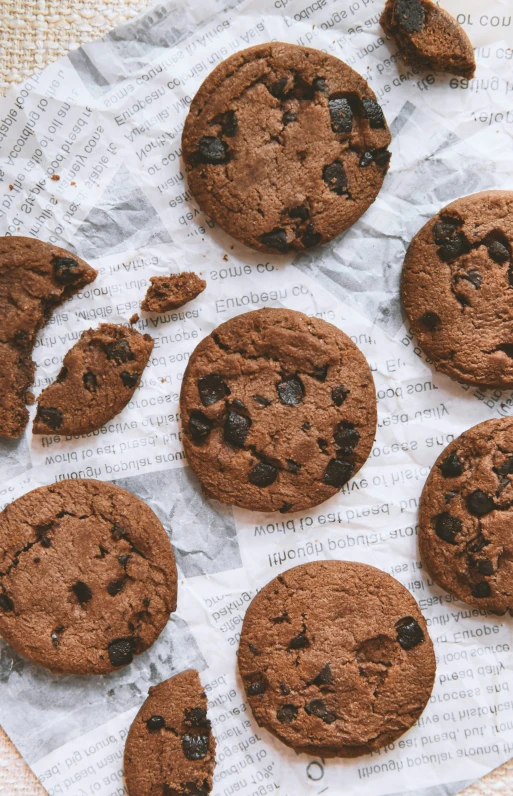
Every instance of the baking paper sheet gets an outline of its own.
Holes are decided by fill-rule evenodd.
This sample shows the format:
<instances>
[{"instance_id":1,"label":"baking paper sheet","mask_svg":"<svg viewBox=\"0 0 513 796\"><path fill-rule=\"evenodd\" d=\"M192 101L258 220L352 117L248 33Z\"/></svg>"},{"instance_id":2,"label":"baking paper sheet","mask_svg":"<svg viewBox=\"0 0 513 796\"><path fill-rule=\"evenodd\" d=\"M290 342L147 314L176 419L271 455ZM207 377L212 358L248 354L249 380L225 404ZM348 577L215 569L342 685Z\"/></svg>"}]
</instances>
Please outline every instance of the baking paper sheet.
<instances>
[{"instance_id":1,"label":"baking paper sheet","mask_svg":"<svg viewBox=\"0 0 513 796\"><path fill-rule=\"evenodd\" d=\"M57 677L29 663L0 641L0 721L51 796L55 794L121 796L123 744L128 727L150 686L192 665L200 670L218 743L214 796L333 794L452 794L513 756L513 627L511 618L490 616L453 599L430 581L419 562L416 542L418 501L429 468L447 443L474 423L512 413L513 393L464 387L433 371L404 322L399 303L399 274L406 247L419 228L444 205L462 195L490 188L513 188L513 10L509 2L449 0L444 5L464 23L477 49L478 73L473 81L404 68L378 25L383 0L254 0L225 11L213 1L161 2L133 22L80 49L15 88L0 103L0 232L38 237L77 252L100 271L97 280L57 310L37 341L36 394L57 375L64 354L84 330L102 321L126 322L137 309L152 275L192 269L207 279L207 291L180 310L158 316L142 313L136 328L153 336L156 345L141 385L126 409L98 432L74 438L39 437L0 442L1 506L35 487L67 478L92 477L115 482L145 499L160 517L172 539L180 572L178 610L156 644L127 668L105 677ZM275 38L323 49L345 60L368 79L383 106L393 134L391 171L375 204L349 232L319 249L290 258L255 254L229 238L198 209L187 188L180 153L181 131L190 101L203 79L221 60L244 47ZM366 466L336 497L309 512L283 516L237 510L206 499L184 459L177 408L181 381L191 350L219 323L242 312L265 306L286 307L327 319L348 333L369 359L376 383L380 417L376 441ZM392 574L412 591L427 619L439 667L431 701L417 725L394 745L351 762L296 755L254 724L236 670L236 652L243 614L256 591L282 570L320 557L364 561Z\"/></svg>"}]
</instances>

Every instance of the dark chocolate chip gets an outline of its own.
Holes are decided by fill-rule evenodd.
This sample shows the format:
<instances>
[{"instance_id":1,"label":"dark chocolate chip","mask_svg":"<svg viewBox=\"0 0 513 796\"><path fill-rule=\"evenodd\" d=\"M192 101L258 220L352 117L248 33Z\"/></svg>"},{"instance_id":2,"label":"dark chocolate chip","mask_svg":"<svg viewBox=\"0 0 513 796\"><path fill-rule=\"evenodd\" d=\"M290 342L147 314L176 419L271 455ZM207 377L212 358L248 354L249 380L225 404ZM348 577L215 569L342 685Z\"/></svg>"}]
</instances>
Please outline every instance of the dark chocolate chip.
<instances>
[{"instance_id":1,"label":"dark chocolate chip","mask_svg":"<svg viewBox=\"0 0 513 796\"><path fill-rule=\"evenodd\" d=\"M490 543L483 537L481 537L471 544L469 542L468 548L471 553L477 553L481 551L485 547Z\"/></svg>"},{"instance_id":2,"label":"dark chocolate chip","mask_svg":"<svg viewBox=\"0 0 513 796\"><path fill-rule=\"evenodd\" d=\"M504 244L497 240L494 240L488 247L488 252L490 257L497 263L502 264L510 260L511 255L509 250Z\"/></svg>"},{"instance_id":3,"label":"dark chocolate chip","mask_svg":"<svg viewBox=\"0 0 513 796\"><path fill-rule=\"evenodd\" d=\"M327 448L329 444L327 440L323 438L317 438L317 443L320 449L323 451Z\"/></svg>"},{"instance_id":4,"label":"dark chocolate chip","mask_svg":"<svg viewBox=\"0 0 513 796\"><path fill-rule=\"evenodd\" d=\"M510 456L498 469L498 473L504 476L508 475L513 474L513 456Z\"/></svg>"},{"instance_id":5,"label":"dark chocolate chip","mask_svg":"<svg viewBox=\"0 0 513 796\"><path fill-rule=\"evenodd\" d=\"M113 640L108 646L108 653L111 664L116 667L125 666L132 662L133 658L133 651L132 647L133 643L133 638L128 637Z\"/></svg>"},{"instance_id":6,"label":"dark chocolate chip","mask_svg":"<svg viewBox=\"0 0 513 796\"><path fill-rule=\"evenodd\" d=\"M276 81L272 84L269 90L272 95L273 96L278 99L284 99L286 94L285 95L285 90L288 81L286 77L283 77Z\"/></svg>"},{"instance_id":7,"label":"dark chocolate chip","mask_svg":"<svg viewBox=\"0 0 513 796\"><path fill-rule=\"evenodd\" d=\"M275 249L281 253L288 253L288 246L286 233L285 229L276 227L271 231L260 236L260 242L269 247Z\"/></svg>"},{"instance_id":8,"label":"dark chocolate chip","mask_svg":"<svg viewBox=\"0 0 513 796\"><path fill-rule=\"evenodd\" d=\"M92 393L96 392L97 386L97 379L94 373L90 371L86 371L83 375L82 379L85 389Z\"/></svg>"},{"instance_id":9,"label":"dark chocolate chip","mask_svg":"<svg viewBox=\"0 0 513 796\"><path fill-rule=\"evenodd\" d=\"M44 407L39 404L35 421L39 421L56 431L62 424L63 420L63 415L58 409L51 407Z\"/></svg>"},{"instance_id":10,"label":"dark chocolate chip","mask_svg":"<svg viewBox=\"0 0 513 796\"><path fill-rule=\"evenodd\" d=\"M0 595L0 609L4 612L12 612L14 609L14 604L12 600L5 592Z\"/></svg>"},{"instance_id":11,"label":"dark chocolate chip","mask_svg":"<svg viewBox=\"0 0 513 796\"><path fill-rule=\"evenodd\" d=\"M185 720L186 724L192 727L203 727L206 725L210 728L210 721L208 720L206 710L203 708L193 708L185 711Z\"/></svg>"},{"instance_id":12,"label":"dark chocolate chip","mask_svg":"<svg viewBox=\"0 0 513 796\"><path fill-rule=\"evenodd\" d=\"M461 224L459 220L448 217L441 217L440 220L435 223L433 227L433 234L434 242L439 246L443 246L452 242Z\"/></svg>"},{"instance_id":13,"label":"dark chocolate chip","mask_svg":"<svg viewBox=\"0 0 513 796\"><path fill-rule=\"evenodd\" d=\"M52 543L50 539L46 536L42 536L40 540L40 542L43 547L48 549L48 548L52 547Z\"/></svg>"},{"instance_id":14,"label":"dark chocolate chip","mask_svg":"<svg viewBox=\"0 0 513 796\"><path fill-rule=\"evenodd\" d=\"M303 204L292 208L288 211L288 215L292 218L296 218L302 221L306 221L309 217L309 211L307 207Z\"/></svg>"},{"instance_id":15,"label":"dark chocolate chip","mask_svg":"<svg viewBox=\"0 0 513 796\"><path fill-rule=\"evenodd\" d=\"M79 263L75 260L73 258L53 256L53 263L54 277L57 282L64 285L73 284L81 276Z\"/></svg>"},{"instance_id":16,"label":"dark chocolate chip","mask_svg":"<svg viewBox=\"0 0 513 796\"><path fill-rule=\"evenodd\" d=\"M424 641L424 634L418 622L413 617L409 616L400 620L396 623L397 633L397 641L404 650L409 650L415 647Z\"/></svg>"},{"instance_id":17,"label":"dark chocolate chip","mask_svg":"<svg viewBox=\"0 0 513 796\"><path fill-rule=\"evenodd\" d=\"M284 683L280 683L279 685L281 693L284 695L289 695L291 692L289 687Z\"/></svg>"},{"instance_id":18,"label":"dark chocolate chip","mask_svg":"<svg viewBox=\"0 0 513 796\"><path fill-rule=\"evenodd\" d=\"M79 581L72 586L72 590L77 598L81 604L89 602L92 598L92 592L89 586L85 582Z\"/></svg>"},{"instance_id":19,"label":"dark chocolate chip","mask_svg":"<svg viewBox=\"0 0 513 796\"><path fill-rule=\"evenodd\" d=\"M458 258L469 251L470 247L463 233L458 233L453 239L442 246L438 250L438 254L441 260L445 262L450 262Z\"/></svg>"},{"instance_id":20,"label":"dark chocolate chip","mask_svg":"<svg viewBox=\"0 0 513 796\"><path fill-rule=\"evenodd\" d=\"M252 422L249 418L230 410L224 425L224 441L236 447L243 447L250 429Z\"/></svg>"},{"instance_id":21,"label":"dark chocolate chip","mask_svg":"<svg viewBox=\"0 0 513 796\"><path fill-rule=\"evenodd\" d=\"M213 423L209 418L200 411L194 410L189 417L188 427L189 433L193 441L197 443L202 443L207 439L212 429Z\"/></svg>"},{"instance_id":22,"label":"dark chocolate chip","mask_svg":"<svg viewBox=\"0 0 513 796\"><path fill-rule=\"evenodd\" d=\"M111 533L115 541L119 541L125 536L125 532L123 528L119 525L115 523L112 527Z\"/></svg>"},{"instance_id":23,"label":"dark chocolate chip","mask_svg":"<svg viewBox=\"0 0 513 796\"><path fill-rule=\"evenodd\" d=\"M362 168L366 168L370 166L374 161L374 159L372 151L368 151L363 153L361 157L359 162L359 166Z\"/></svg>"},{"instance_id":24,"label":"dark chocolate chip","mask_svg":"<svg viewBox=\"0 0 513 796\"><path fill-rule=\"evenodd\" d=\"M248 646L253 655L257 656L260 655L260 651L253 645L252 644L248 644Z\"/></svg>"},{"instance_id":25,"label":"dark chocolate chip","mask_svg":"<svg viewBox=\"0 0 513 796\"><path fill-rule=\"evenodd\" d=\"M122 591L125 581L124 577L116 580L109 583L106 588L109 594L112 596L119 594Z\"/></svg>"},{"instance_id":26,"label":"dark chocolate chip","mask_svg":"<svg viewBox=\"0 0 513 796\"><path fill-rule=\"evenodd\" d=\"M139 374L135 373L131 373L127 371L120 372L120 377L124 385L128 388L132 388L136 386L139 378Z\"/></svg>"},{"instance_id":27,"label":"dark chocolate chip","mask_svg":"<svg viewBox=\"0 0 513 796\"><path fill-rule=\"evenodd\" d=\"M456 451L454 451L444 459L439 467L441 473L444 478L452 478L460 476L464 470L463 464L460 460Z\"/></svg>"},{"instance_id":28,"label":"dark chocolate chip","mask_svg":"<svg viewBox=\"0 0 513 796\"><path fill-rule=\"evenodd\" d=\"M198 158L200 162L207 164L211 164L215 165L220 164L226 161L227 157L228 146L219 138L212 136L205 136L200 139L198 147Z\"/></svg>"},{"instance_id":29,"label":"dark chocolate chip","mask_svg":"<svg viewBox=\"0 0 513 796\"><path fill-rule=\"evenodd\" d=\"M337 459L331 459L326 468L323 478L324 483L335 488L340 488L350 480L354 468L352 463L347 461L336 458Z\"/></svg>"},{"instance_id":30,"label":"dark chocolate chip","mask_svg":"<svg viewBox=\"0 0 513 796\"><path fill-rule=\"evenodd\" d=\"M479 599L484 598L491 596L491 586L487 581L476 584L472 590L472 596Z\"/></svg>"},{"instance_id":31,"label":"dark chocolate chip","mask_svg":"<svg viewBox=\"0 0 513 796\"><path fill-rule=\"evenodd\" d=\"M468 511L473 515L479 517L485 516L494 510L495 505L492 497L480 490L475 490L474 492L467 496L466 503Z\"/></svg>"},{"instance_id":32,"label":"dark chocolate chip","mask_svg":"<svg viewBox=\"0 0 513 796\"><path fill-rule=\"evenodd\" d=\"M293 722L297 717L298 713L298 709L295 705L291 704L287 704L279 708L276 715L278 720L280 723L289 724Z\"/></svg>"},{"instance_id":33,"label":"dark chocolate chip","mask_svg":"<svg viewBox=\"0 0 513 796\"><path fill-rule=\"evenodd\" d=\"M312 84L313 91L316 92L324 93L328 91L328 87L325 79L321 77L317 77L319 78L315 78Z\"/></svg>"},{"instance_id":34,"label":"dark chocolate chip","mask_svg":"<svg viewBox=\"0 0 513 796\"><path fill-rule=\"evenodd\" d=\"M336 428L334 434L334 440L336 445L341 453L348 454L353 453L360 439L360 434L355 428L353 424L346 422L340 422Z\"/></svg>"},{"instance_id":35,"label":"dark chocolate chip","mask_svg":"<svg viewBox=\"0 0 513 796\"><path fill-rule=\"evenodd\" d=\"M445 496L445 503L447 504L451 502L458 493L459 492L453 491L448 493Z\"/></svg>"},{"instance_id":36,"label":"dark chocolate chip","mask_svg":"<svg viewBox=\"0 0 513 796\"><path fill-rule=\"evenodd\" d=\"M246 692L248 696L254 696L263 694L267 691L268 685L268 681L264 678L257 682L252 683L246 687Z\"/></svg>"},{"instance_id":37,"label":"dark chocolate chip","mask_svg":"<svg viewBox=\"0 0 513 796\"><path fill-rule=\"evenodd\" d=\"M322 237L320 233L315 232L314 224L307 224L306 230L304 234L301 239L302 244L307 248L311 248L319 244Z\"/></svg>"},{"instance_id":38,"label":"dark chocolate chip","mask_svg":"<svg viewBox=\"0 0 513 796\"><path fill-rule=\"evenodd\" d=\"M182 749L185 756L188 760L201 760L207 755L209 743L209 734L184 734L181 739L182 743Z\"/></svg>"},{"instance_id":39,"label":"dark chocolate chip","mask_svg":"<svg viewBox=\"0 0 513 796\"><path fill-rule=\"evenodd\" d=\"M249 482L259 487L265 487L271 485L276 480L278 473L277 468L270 464L265 462L259 462L249 471L248 478Z\"/></svg>"},{"instance_id":40,"label":"dark chocolate chip","mask_svg":"<svg viewBox=\"0 0 513 796\"><path fill-rule=\"evenodd\" d=\"M64 366L65 367L62 367L58 374L56 378L56 382L61 383L67 378L68 374L68 368Z\"/></svg>"},{"instance_id":41,"label":"dark chocolate chip","mask_svg":"<svg viewBox=\"0 0 513 796\"><path fill-rule=\"evenodd\" d=\"M105 347L106 355L108 360L114 360L118 364L124 363L136 359L127 340L123 339L120 339L107 344Z\"/></svg>"},{"instance_id":42,"label":"dark chocolate chip","mask_svg":"<svg viewBox=\"0 0 513 796\"><path fill-rule=\"evenodd\" d=\"M386 123L382 108L376 100L371 98L364 98L362 101L364 117L367 118L372 129L384 129L386 124Z\"/></svg>"},{"instance_id":43,"label":"dark chocolate chip","mask_svg":"<svg viewBox=\"0 0 513 796\"><path fill-rule=\"evenodd\" d=\"M508 357L513 358L513 344L509 343L505 343L498 346L493 350L497 351L501 351L505 353Z\"/></svg>"},{"instance_id":44,"label":"dark chocolate chip","mask_svg":"<svg viewBox=\"0 0 513 796\"><path fill-rule=\"evenodd\" d=\"M286 461L287 465L287 470L292 473L296 474L300 471L301 467L301 464L300 464L295 461L291 459L287 459Z\"/></svg>"},{"instance_id":45,"label":"dark chocolate chip","mask_svg":"<svg viewBox=\"0 0 513 796\"><path fill-rule=\"evenodd\" d=\"M348 389L342 385L337 385L332 389L331 394L332 399L336 406L341 406L346 399L349 393Z\"/></svg>"},{"instance_id":46,"label":"dark chocolate chip","mask_svg":"<svg viewBox=\"0 0 513 796\"><path fill-rule=\"evenodd\" d=\"M321 382L323 382L326 380L328 373L328 365L315 365L313 372L309 373L311 376Z\"/></svg>"},{"instance_id":47,"label":"dark chocolate chip","mask_svg":"<svg viewBox=\"0 0 513 796\"><path fill-rule=\"evenodd\" d=\"M306 431L311 429L311 424L307 421L305 421L301 427L302 430Z\"/></svg>"},{"instance_id":48,"label":"dark chocolate chip","mask_svg":"<svg viewBox=\"0 0 513 796\"><path fill-rule=\"evenodd\" d=\"M435 531L437 536L442 540L450 544L456 544L456 537L462 528L462 523L460 519L453 516L446 512L443 512L435 517Z\"/></svg>"},{"instance_id":49,"label":"dark chocolate chip","mask_svg":"<svg viewBox=\"0 0 513 796\"><path fill-rule=\"evenodd\" d=\"M353 113L347 98L339 97L341 98L330 98L328 103L330 114L332 131L336 133L347 133L351 132L353 124Z\"/></svg>"},{"instance_id":50,"label":"dark chocolate chip","mask_svg":"<svg viewBox=\"0 0 513 796\"><path fill-rule=\"evenodd\" d=\"M420 0L397 0L395 8L397 21L400 26L409 32L418 32L423 29L425 22L425 13L424 8Z\"/></svg>"},{"instance_id":51,"label":"dark chocolate chip","mask_svg":"<svg viewBox=\"0 0 513 796\"><path fill-rule=\"evenodd\" d=\"M263 396L257 394L253 396L254 400L260 405L265 407L270 405L272 401Z\"/></svg>"},{"instance_id":52,"label":"dark chocolate chip","mask_svg":"<svg viewBox=\"0 0 513 796\"><path fill-rule=\"evenodd\" d=\"M224 113L222 123L222 132L225 136L229 137L233 137L237 133L238 127L238 120L234 111L228 111Z\"/></svg>"},{"instance_id":53,"label":"dark chocolate chip","mask_svg":"<svg viewBox=\"0 0 513 796\"><path fill-rule=\"evenodd\" d=\"M427 312L420 318L420 322L427 330L432 331L439 329L441 324L441 320L439 316L434 312Z\"/></svg>"},{"instance_id":54,"label":"dark chocolate chip","mask_svg":"<svg viewBox=\"0 0 513 796\"><path fill-rule=\"evenodd\" d=\"M477 569L480 574L487 576L492 575L494 571L493 563L489 559L485 558L477 561Z\"/></svg>"},{"instance_id":55,"label":"dark chocolate chip","mask_svg":"<svg viewBox=\"0 0 513 796\"><path fill-rule=\"evenodd\" d=\"M305 395L304 385L298 376L291 376L279 383L276 388L280 399L283 404L292 406L302 403Z\"/></svg>"},{"instance_id":56,"label":"dark chocolate chip","mask_svg":"<svg viewBox=\"0 0 513 796\"><path fill-rule=\"evenodd\" d=\"M327 685L333 682L333 676L331 670L330 664L328 662L321 670L311 683L319 687Z\"/></svg>"},{"instance_id":57,"label":"dark chocolate chip","mask_svg":"<svg viewBox=\"0 0 513 796\"><path fill-rule=\"evenodd\" d=\"M129 555L123 555L118 557L118 561L121 566L126 569L126 567L130 557Z\"/></svg>"},{"instance_id":58,"label":"dark chocolate chip","mask_svg":"<svg viewBox=\"0 0 513 796\"><path fill-rule=\"evenodd\" d=\"M283 115L282 119L283 125L287 125L297 120L297 113L293 111L286 111Z\"/></svg>"},{"instance_id":59,"label":"dark chocolate chip","mask_svg":"<svg viewBox=\"0 0 513 796\"><path fill-rule=\"evenodd\" d=\"M201 401L204 406L210 406L221 400L230 394L230 390L219 374L215 373L202 377L198 381L198 389Z\"/></svg>"},{"instance_id":60,"label":"dark chocolate chip","mask_svg":"<svg viewBox=\"0 0 513 796\"><path fill-rule=\"evenodd\" d=\"M390 160L391 156L390 152L386 149L374 149L363 153L358 164L362 168L368 168L373 162L378 166L383 167L387 166Z\"/></svg>"},{"instance_id":61,"label":"dark chocolate chip","mask_svg":"<svg viewBox=\"0 0 513 796\"><path fill-rule=\"evenodd\" d=\"M480 289L482 282L482 276L477 270L471 270L466 273L457 276L455 281L457 282L463 280L468 282L473 285L476 289Z\"/></svg>"},{"instance_id":62,"label":"dark chocolate chip","mask_svg":"<svg viewBox=\"0 0 513 796\"><path fill-rule=\"evenodd\" d=\"M338 160L324 167L322 174L324 182L327 184L331 191L340 196L348 192L348 183L346 174L342 163Z\"/></svg>"},{"instance_id":63,"label":"dark chocolate chip","mask_svg":"<svg viewBox=\"0 0 513 796\"><path fill-rule=\"evenodd\" d=\"M305 712L309 715L322 719L325 723L332 724L336 719L336 715L329 711L324 701L320 699L315 699L305 706Z\"/></svg>"},{"instance_id":64,"label":"dark chocolate chip","mask_svg":"<svg viewBox=\"0 0 513 796\"><path fill-rule=\"evenodd\" d=\"M283 611L281 615L274 617L272 617L270 621L274 624L290 623L290 619L287 611Z\"/></svg>"},{"instance_id":65,"label":"dark chocolate chip","mask_svg":"<svg viewBox=\"0 0 513 796\"><path fill-rule=\"evenodd\" d=\"M234 399L231 403L230 408L235 412L242 415L249 416L248 410L244 403L238 399Z\"/></svg>"},{"instance_id":66,"label":"dark chocolate chip","mask_svg":"<svg viewBox=\"0 0 513 796\"><path fill-rule=\"evenodd\" d=\"M150 732L155 732L165 727L165 720L163 716L158 715L154 715L146 720L146 724L147 728Z\"/></svg>"},{"instance_id":67,"label":"dark chocolate chip","mask_svg":"<svg viewBox=\"0 0 513 796\"><path fill-rule=\"evenodd\" d=\"M296 650L306 648L310 646L310 641L304 633L300 633L294 637L289 643L288 648L292 650Z\"/></svg>"}]
</instances>

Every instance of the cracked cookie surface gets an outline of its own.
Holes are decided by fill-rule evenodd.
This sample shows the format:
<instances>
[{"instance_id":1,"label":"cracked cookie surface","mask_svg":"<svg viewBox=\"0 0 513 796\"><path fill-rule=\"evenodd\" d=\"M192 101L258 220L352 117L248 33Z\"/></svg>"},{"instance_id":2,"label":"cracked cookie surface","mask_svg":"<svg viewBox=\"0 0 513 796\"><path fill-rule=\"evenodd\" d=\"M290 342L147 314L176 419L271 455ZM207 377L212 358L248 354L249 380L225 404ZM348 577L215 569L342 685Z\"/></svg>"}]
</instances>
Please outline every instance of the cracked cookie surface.
<instances>
[{"instance_id":1,"label":"cracked cookie surface","mask_svg":"<svg viewBox=\"0 0 513 796\"><path fill-rule=\"evenodd\" d=\"M243 243L257 250L284 254L291 250L304 250L332 239L352 225L376 199L389 165L390 133L382 110L367 82L342 61L321 51L275 41L249 48L233 55L220 64L203 83L192 102L183 132L182 145L190 189L201 207L221 228Z\"/></svg>"},{"instance_id":2,"label":"cracked cookie surface","mask_svg":"<svg viewBox=\"0 0 513 796\"><path fill-rule=\"evenodd\" d=\"M369 753L397 739L417 721L430 697L436 669L434 652L425 621L414 599L405 587L389 575L368 565L339 561L317 561L290 569L267 584L252 601L244 619L238 654L239 669L250 705L258 723L297 751L325 757L354 757Z\"/></svg>"},{"instance_id":3,"label":"cracked cookie surface","mask_svg":"<svg viewBox=\"0 0 513 796\"><path fill-rule=\"evenodd\" d=\"M502 614L513 608L513 543L511 535L511 525L513 521L513 418L502 418L484 422L465 432L448 446L436 461L423 490L420 508L419 544L422 561L436 582L454 596L476 607Z\"/></svg>"},{"instance_id":4,"label":"cracked cookie surface","mask_svg":"<svg viewBox=\"0 0 513 796\"><path fill-rule=\"evenodd\" d=\"M196 670L189 669L149 689L149 694L131 726L127 739L124 756L125 779L129 796L207 796L212 788L216 745L207 714L207 699Z\"/></svg>"},{"instance_id":5,"label":"cracked cookie surface","mask_svg":"<svg viewBox=\"0 0 513 796\"><path fill-rule=\"evenodd\" d=\"M153 341L150 335L142 335L134 329L120 325L100 324L99 328L84 331L79 340L65 355L62 368L55 381L42 392L38 399L38 407L33 426L33 434L55 434L68 435L89 433L97 429L120 412L129 401L138 385L153 348Z\"/></svg>"},{"instance_id":6,"label":"cracked cookie surface","mask_svg":"<svg viewBox=\"0 0 513 796\"><path fill-rule=\"evenodd\" d=\"M166 532L153 512L142 500L112 484L86 479L63 482L31 491L7 506L0 515L0 634L20 654L56 673L104 674L126 665L155 642L176 607L177 575L173 551Z\"/></svg>"},{"instance_id":7,"label":"cracked cookie surface","mask_svg":"<svg viewBox=\"0 0 513 796\"><path fill-rule=\"evenodd\" d=\"M436 368L462 382L486 386L513 387L513 191L487 191L460 199L444 208L420 230L411 243L404 262L402 281L403 303L421 347L432 360Z\"/></svg>"},{"instance_id":8,"label":"cracked cookie surface","mask_svg":"<svg viewBox=\"0 0 513 796\"><path fill-rule=\"evenodd\" d=\"M33 382L35 369L31 356L38 332L49 319L55 308L96 278L97 272L82 260L64 249L30 238L15 236L0 238L0 435L15 438L21 436L29 418L25 404L30 396L26 394Z\"/></svg>"},{"instance_id":9,"label":"cracked cookie surface","mask_svg":"<svg viewBox=\"0 0 513 796\"><path fill-rule=\"evenodd\" d=\"M183 379L180 402L184 446L188 462L200 479L207 495L223 502L254 510L290 512L312 507L332 497L364 464L373 444L376 426L376 396L371 371L362 353L344 333L325 321L287 309L262 309L235 317L220 326L199 344L191 356Z\"/></svg>"}]
</instances>

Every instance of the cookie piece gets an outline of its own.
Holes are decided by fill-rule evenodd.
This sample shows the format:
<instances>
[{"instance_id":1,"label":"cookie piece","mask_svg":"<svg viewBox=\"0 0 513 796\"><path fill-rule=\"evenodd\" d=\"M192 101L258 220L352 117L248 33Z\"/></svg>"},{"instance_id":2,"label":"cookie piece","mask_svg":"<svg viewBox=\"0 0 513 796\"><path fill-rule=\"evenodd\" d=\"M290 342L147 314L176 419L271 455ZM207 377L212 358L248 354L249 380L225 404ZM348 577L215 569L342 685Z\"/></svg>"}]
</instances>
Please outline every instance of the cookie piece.
<instances>
[{"instance_id":1,"label":"cookie piece","mask_svg":"<svg viewBox=\"0 0 513 796\"><path fill-rule=\"evenodd\" d=\"M78 257L63 249L41 241L19 236L11 237L0 237L0 436L20 437L30 417L24 404L29 402L27 392L34 381L35 365L31 357L37 334L51 316L53 309L96 278L97 272Z\"/></svg>"},{"instance_id":2,"label":"cookie piece","mask_svg":"<svg viewBox=\"0 0 513 796\"><path fill-rule=\"evenodd\" d=\"M200 278L192 271L166 276L155 276L150 278L150 286L147 291L145 299L141 304L141 310L160 313L179 308L195 298L206 289L206 281Z\"/></svg>"},{"instance_id":3,"label":"cookie piece","mask_svg":"<svg viewBox=\"0 0 513 796\"><path fill-rule=\"evenodd\" d=\"M403 268L402 291L404 306L420 344L437 369L464 383L513 388L513 191L487 191L456 200L426 224L414 238L408 250Z\"/></svg>"},{"instance_id":4,"label":"cookie piece","mask_svg":"<svg viewBox=\"0 0 513 796\"><path fill-rule=\"evenodd\" d=\"M473 47L465 31L449 13L429 0L387 0L380 22L386 34L394 40L405 63L423 70L441 71L450 73L470 79L475 75L476 65Z\"/></svg>"},{"instance_id":5,"label":"cookie piece","mask_svg":"<svg viewBox=\"0 0 513 796\"><path fill-rule=\"evenodd\" d=\"M56 673L104 674L126 665L155 642L176 607L177 577L174 555L166 532L152 510L134 495L110 483L85 480L64 481L32 491L8 505L0 515L0 635L20 654Z\"/></svg>"},{"instance_id":6,"label":"cookie piece","mask_svg":"<svg viewBox=\"0 0 513 796\"><path fill-rule=\"evenodd\" d=\"M317 561L290 569L267 584L252 601L244 619L238 655L239 668L249 702L257 722L297 751L321 757L354 757L372 752L394 741L415 724L427 704L433 687L436 668L434 652L425 621L413 597L400 583L386 573L367 565L342 561Z\"/></svg>"},{"instance_id":7,"label":"cookie piece","mask_svg":"<svg viewBox=\"0 0 513 796\"><path fill-rule=\"evenodd\" d=\"M33 429L34 434L56 434L66 435L85 434L98 429L122 410L131 398L139 382L153 348L153 340L148 334L142 335L132 328L110 324L101 324L98 329L90 329L83 332L79 340L65 355L62 368L55 381L40 394Z\"/></svg>"},{"instance_id":8,"label":"cookie piece","mask_svg":"<svg viewBox=\"0 0 513 796\"><path fill-rule=\"evenodd\" d=\"M241 315L224 323L198 345L190 358L182 383L181 410L184 446L188 462L200 479L207 495L223 502L259 511L296 511L314 506L333 496L364 464L372 447L376 425L376 396L371 371L361 352L343 332L325 321L286 309L263 309Z\"/></svg>"},{"instance_id":9,"label":"cookie piece","mask_svg":"<svg viewBox=\"0 0 513 796\"><path fill-rule=\"evenodd\" d=\"M205 796L212 791L216 744L207 715L207 701L197 671L189 669L149 689L149 695L133 722L127 738L124 756L125 780L129 796Z\"/></svg>"},{"instance_id":10,"label":"cookie piece","mask_svg":"<svg viewBox=\"0 0 513 796\"><path fill-rule=\"evenodd\" d=\"M219 65L203 83L191 104L182 139L183 154L190 188L201 208L224 230L243 243L260 251L284 254L291 250L304 250L332 239L355 223L376 198L389 166L391 136L382 110L366 81L342 61L321 51L279 42L271 42L246 49L231 56Z\"/></svg>"},{"instance_id":11,"label":"cookie piece","mask_svg":"<svg viewBox=\"0 0 513 796\"><path fill-rule=\"evenodd\" d=\"M465 432L448 446L438 458L426 482L422 495L420 510L419 544L422 561L434 580L447 591L470 605L497 613L513 612L513 542L510 529L513 523L513 419L509 417L482 422Z\"/></svg>"}]
</instances>

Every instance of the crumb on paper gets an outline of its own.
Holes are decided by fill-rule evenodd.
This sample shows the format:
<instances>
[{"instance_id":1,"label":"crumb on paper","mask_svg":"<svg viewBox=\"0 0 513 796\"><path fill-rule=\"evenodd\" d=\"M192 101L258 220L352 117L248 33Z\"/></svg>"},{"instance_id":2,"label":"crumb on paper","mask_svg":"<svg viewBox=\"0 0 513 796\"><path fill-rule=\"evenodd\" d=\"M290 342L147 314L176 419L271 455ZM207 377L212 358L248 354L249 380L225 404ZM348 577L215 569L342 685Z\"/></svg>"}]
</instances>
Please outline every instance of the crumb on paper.
<instances>
[{"instance_id":1,"label":"crumb on paper","mask_svg":"<svg viewBox=\"0 0 513 796\"><path fill-rule=\"evenodd\" d=\"M228 255L225 253L223 256L223 260L226 261L228 261Z\"/></svg>"},{"instance_id":2,"label":"crumb on paper","mask_svg":"<svg viewBox=\"0 0 513 796\"><path fill-rule=\"evenodd\" d=\"M136 324L139 319L139 315L137 312L133 314L130 319L130 324Z\"/></svg>"},{"instance_id":3,"label":"crumb on paper","mask_svg":"<svg viewBox=\"0 0 513 796\"><path fill-rule=\"evenodd\" d=\"M55 181L59 181L60 180L60 176L56 174L54 174L51 176L51 180Z\"/></svg>"}]
</instances>

